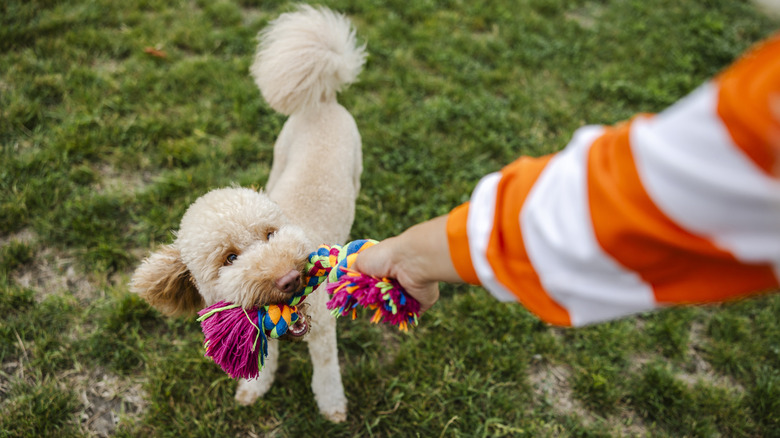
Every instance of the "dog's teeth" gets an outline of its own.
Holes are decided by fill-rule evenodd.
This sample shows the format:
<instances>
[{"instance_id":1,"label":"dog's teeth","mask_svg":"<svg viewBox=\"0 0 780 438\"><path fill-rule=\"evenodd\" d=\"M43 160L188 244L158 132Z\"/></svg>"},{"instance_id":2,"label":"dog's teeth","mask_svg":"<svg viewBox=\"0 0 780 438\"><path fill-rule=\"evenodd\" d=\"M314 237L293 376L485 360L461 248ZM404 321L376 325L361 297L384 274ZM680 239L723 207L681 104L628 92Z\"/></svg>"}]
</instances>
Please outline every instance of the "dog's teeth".
<instances>
[{"instance_id":1,"label":"dog's teeth","mask_svg":"<svg viewBox=\"0 0 780 438\"><path fill-rule=\"evenodd\" d=\"M289 328L291 334L295 336L300 336L304 334L308 331L308 326L306 321L304 318L300 318L294 325Z\"/></svg>"}]
</instances>

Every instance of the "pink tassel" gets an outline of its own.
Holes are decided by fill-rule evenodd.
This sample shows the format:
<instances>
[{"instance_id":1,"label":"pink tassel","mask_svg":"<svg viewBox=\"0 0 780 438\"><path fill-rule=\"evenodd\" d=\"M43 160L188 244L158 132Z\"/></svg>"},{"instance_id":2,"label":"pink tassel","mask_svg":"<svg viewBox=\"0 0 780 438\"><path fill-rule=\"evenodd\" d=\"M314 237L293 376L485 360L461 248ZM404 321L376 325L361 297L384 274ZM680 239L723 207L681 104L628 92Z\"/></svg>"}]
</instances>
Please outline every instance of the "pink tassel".
<instances>
[{"instance_id":1,"label":"pink tassel","mask_svg":"<svg viewBox=\"0 0 780 438\"><path fill-rule=\"evenodd\" d=\"M233 378L243 378L248 379L257 377L267 354L267 346L265 336L261 336L257 323L258 317L258 309L247 312L238 305L225 302L219 302L200 311L198 320L205 336L206 357L210 357L229 375Z\"/></svg>"},{"instance_id":2,"label":"pink tassel","mask_svg":"<svg viewBox=\"0 0 780 438\"><path fill-rule=\"evenodd\" d=\"M328 284L327 288L331 298L326 306L337 316L354 315L358 306L375 310L372 322L381 322L397 326L402 330L406 331L408 327L417 325L420 307L418 302L406 294L401 286L394 279L379 279L350 270L341 268L344 273L336 282Z\"/></svg>"}]
</instances>

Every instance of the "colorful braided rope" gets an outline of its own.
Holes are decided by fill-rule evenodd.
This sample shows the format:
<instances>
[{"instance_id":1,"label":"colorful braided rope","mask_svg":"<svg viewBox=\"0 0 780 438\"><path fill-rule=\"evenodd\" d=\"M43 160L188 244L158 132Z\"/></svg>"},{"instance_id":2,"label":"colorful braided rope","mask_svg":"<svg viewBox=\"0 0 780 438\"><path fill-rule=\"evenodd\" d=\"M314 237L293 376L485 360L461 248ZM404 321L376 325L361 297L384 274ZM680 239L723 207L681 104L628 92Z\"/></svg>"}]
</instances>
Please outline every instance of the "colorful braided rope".
<instances>
[{"instance_id":1,"label":"colorful braided rope","mask_svg":"<svg viewBox=\"0 0 780 438\"><path fill-rule=\"evenodd\" d=\"M321 246L309 256L305 271L304 287L285 303L271 305L248 311L236 304L225 302L219 302L200 311L198 319L205 337L204 345L206 357L212 358L230 377L250 379L257 377L262 369L267 352L268 337L279 338L300 318L297 306L328 279L327 291L330 296L327 306L336 317L351 314L354 320L359 307L375 310L370 322L377 323L382 322L395 325L405 331L411 326L417 325L420 304L407 294L395 280L385 278L379 279L350 270L359 252L378 243L373 240L357 240L342 246Z\"/></svg>"},{"instance_id":2,"label":"colorful braided rope","mask_svg":"<svg viewBox=\"0 0 780 438\"><path fill-rule=\"evenodd\" d=\"M378 279L350 269L361 251L374 245L378 241L367 239L351 241L343 246L335 245L331 247L323 245L310 255L307 267L309 275L305 283L315 288L324 281L326 274L328 281L327 290L331 298L326 305L336 317L351 314L355 320L358 307L367 308L375 311L371 320L374 323L382 322L398 326L402 330L406 331L409 326L416 326L418 322L419 303L407 294L395 280L386 278Z\"/></svg>"}]
</instances>

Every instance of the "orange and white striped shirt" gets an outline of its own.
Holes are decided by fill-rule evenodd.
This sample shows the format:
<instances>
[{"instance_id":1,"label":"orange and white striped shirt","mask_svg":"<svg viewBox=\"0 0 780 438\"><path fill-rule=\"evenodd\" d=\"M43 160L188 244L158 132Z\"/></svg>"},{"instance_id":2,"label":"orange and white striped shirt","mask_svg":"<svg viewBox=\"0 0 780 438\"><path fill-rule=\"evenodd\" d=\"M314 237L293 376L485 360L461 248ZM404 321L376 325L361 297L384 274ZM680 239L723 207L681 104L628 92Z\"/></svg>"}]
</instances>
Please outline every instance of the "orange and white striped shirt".
<instances>
[{"instance_id":1,"label":"orange and white striped shirt","mask_svg":"<svg viewBox=\"0 0 780 438\"><path fill-rule=\"evenodd\" d=\"M658 115L641 115L616 127L588 126L577 130L568 146L557 154L538 158L522 157L501 170L481 179L468 202L454 209L448 217L447 228L451 257L460 277L469 283L482 285L501 301L517 300L542 319L553 324L580 326L672 304L719 301L778 288L780 276L780 33L739 59L733 66Z\"/></svg>"}]
</instances>

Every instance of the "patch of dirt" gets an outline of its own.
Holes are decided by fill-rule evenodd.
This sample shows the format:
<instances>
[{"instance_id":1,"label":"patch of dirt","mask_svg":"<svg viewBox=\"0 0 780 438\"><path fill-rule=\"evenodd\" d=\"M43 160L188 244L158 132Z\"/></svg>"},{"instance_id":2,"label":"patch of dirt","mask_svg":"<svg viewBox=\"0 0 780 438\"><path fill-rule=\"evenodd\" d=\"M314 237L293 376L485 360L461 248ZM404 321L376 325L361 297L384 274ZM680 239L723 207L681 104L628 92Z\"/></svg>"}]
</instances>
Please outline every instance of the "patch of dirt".
<instances>
[{"instance_id":1,"label":"patch of dirt","mask_svg":"<svg viewBox=\"0 0 780 438\"><path fill-rule=\"evenodd\" d=\"M36 291L36 297L39 301L51 294L63 291L67 291L76 298L81 301L93 299L96 294L96 289L85 274L77 272L74 266L74 259L51 249L38 250L34 262L19 269L12 275L12 279L19 285Z\"/></svg>"},{"instance_id":2,"label":"patch of dirt","mask_svg":"<svg viewBox=\"0 0 780 438\"><path fill-rule=\"evenodd\" d=\"M131 425L144 414L148 406L147 395L142 388L144 382L140 380L127 380L100 370L69 370L57 377L58 381L57 385L64 390L73 391L77 396L80 406L79 410L76 415L83 433L91 437L112 437L120 421ZM14 375L13 379L27 380L33 376L25 377L21 362L7 362L2 365L2 372L9 376ZM0 401L7 392L11 384L11 379L0 378Z\"/></svg>"},{"instance_id":3,"label":"patch of dirt","mask_svg":"<svg viewBox=\"0 0 780 438\"><path fill-rule=\"evenodd\" d=\"M529 375L529 380L535 396L536 400L544 400L546 404L549 404L556 413L563 414L575 414L584 420L587 425L593 417L573 396L573 391L569 382L571 378L572 370L568 365L553 364L547 363L540 363L533 367Z\"/></svg>"},{"instance_id":4,"label":"patch of dirt","mask_svg":"<svg viewBox=\"0 0 780 438\"><path fill-rule=\"evenodd\" d=\"M102 60L97 60L93 62L92 67L93 71L100 73L105 73L110 76L112 76L120 72L124 72L123 65L118 61L114 59L106 59Z\"/></svg>"},{"instance_id":5,"label":"patch of dirt","mask_svg":"<svg viewBox=\"0 0 780 438\"><path fill-rule=\"evenodd\" d=\"M147 408L146 395L142 388L142 382L126 380L99 370L95 370L87 374L80 374L69 377L82 405L79 419L82 430L90 436L99 437L107 437L112 436L120 420L131 422L142 415Z\"/></svg>"},{"instance_id":6,"label":"patch of dirt","mask_svg":"<svg viewBox=\"0 0 780 438\"><path fill-rule=\"evenodd\" d=\"M565 18L575 21L584 29L590 29L594 28L604 11L604 6L593 2L588 2L583 6L564 13Z\"/></svg>"},{"instance_id":7,"label":"patch of dirt","mask_svg":"<svg viewBox=\"0 0 780 438\"><path fill-rule=\"evenodd\" d=\"M706 334L706 329L704 324L700 322L692 322L690 329L690 335L686 355L685 363L680 366L673 367L675 377L690 387L701 381L723 388L742 393L746 392L744 386L731 376L720 374L714 370L709 362L702 355ZM661 356L652 356L645 354L640 354L632 357L630 369L630 373L635 374L641 373L641 368Z\"/></svg>"},{"instance_id":8,"label":"patch of dirt","mask_svg":"<svg viewBox=\"0 0 780 438\"><path fill-rule=\"evenodd\" d=\"M3 246L9 243L14 241L28 245L35 241L36 237L35 233L27 228L22 230L4 237L0 236L0 246Z\"/></svg>"},{"instance_id":9,"label":"patch of dirt","mask_svg":"<svg viewBox=\"0 0 780 438\"><path fill-rule=\"evenodd\" d=\"M75 257L69 255L65 252L49 248L37 248L37 237L33 231L26 229L0 239L0 247L13 241L20 242L36 249L33 260L11 273L11 279L17 284L22 287L34 290L36 298L39 302L49 295L60 292L66 291L79 300L84 301L94 299L97 292L94 282L90 280L89 276L76 270L75 265Z\"/></svg>"},{"instance_id":10,"label":"patch of dirt","mask_svg":"<svg viewBox=\"0 0 780 438\"><path fill-rule=\"evenodd\" d=\"M242 24L245 27L257 27L259 22L265 18L269 14L258 8L245 7L241 8Z\"/></svg>"},{"instance_id":11,"label":"patch of dirt","mask_svg":"<svg viewBox=\"0 0 780 438\"><path fill-rule=\"evenodd\" d=\"M573 414L581 419L584 425L588 426L601 421L605 422L614 436L647 436L647 430L641 419L632 411L628 409L620 409L617 414L607 417L600 417L585 408L579 401L574 398L573 391L570 384L572 369L568 365L552 364L544 362L532 366L528 377L536 400L543 400L545 404L550 405L556 414L569 415ZM540 360L541 356L533 359Z\"/></svg>"},{"instance_id":12,"label":"patch of dirt","mask_svg":"<svg viewBox=\"0 0 780 438\"><path fill-rule=\"evenodd\" d=\"M717 373L701 354L703 350L704 340L706 330L704 324L700 322L694 322L691 326L687 355L689 364L684 372L680 372L676 374L677 377L691 387L701 380L723 388L734 390L740 393L746 392L744 386L731 376L724 375Z\"/></svg>"},{"instance_id":13,"label":"patch of dirt","mask_svg":"<svg viewBox=\"0 0 780 438\"><path fill-rule=\"evenodd\" d=\"M611 426L610 431L613 436L641 437L645 437L649 436L647 428L643 421L633 410L627 409L622 409L617 415L611 416L608 420L608 424Z\"/></svg>"},{"instance_id":14,"label":"patch of dirt","mask_svg":"<svg viewBox=\"0 0 780 438\"><path fill-rule=\"evenodd\" d=\"M153 181L154 175L150 172L123 172L118 170L112 166L107 164L103 164L96 170L100 178L94 188L100 193L115 192L134 192L139 191L148 185Z\"/></svg>"}]
</instances>

